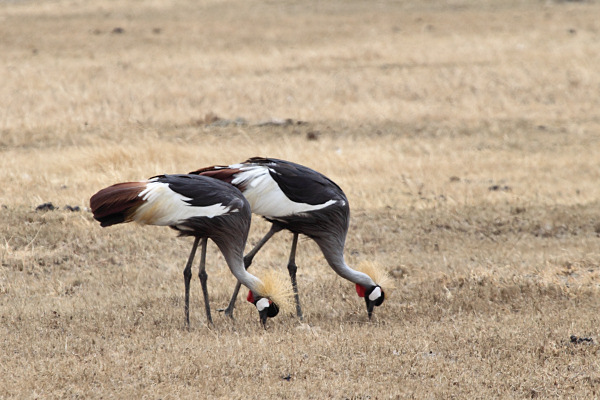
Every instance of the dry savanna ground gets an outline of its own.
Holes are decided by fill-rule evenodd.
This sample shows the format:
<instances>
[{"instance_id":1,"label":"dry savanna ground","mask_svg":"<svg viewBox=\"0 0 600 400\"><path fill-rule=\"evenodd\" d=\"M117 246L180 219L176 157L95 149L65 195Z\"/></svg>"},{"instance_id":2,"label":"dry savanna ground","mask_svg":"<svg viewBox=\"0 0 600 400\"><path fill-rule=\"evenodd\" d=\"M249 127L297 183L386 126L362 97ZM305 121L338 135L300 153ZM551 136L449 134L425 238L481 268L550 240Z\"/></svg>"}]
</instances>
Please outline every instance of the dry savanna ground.
<instances>
[{"instance_id":1,"label":"dry savanna ground","mask_svg":"<svg viewBox=\"0 0 600 400\"><path fill-rule=\"evenodd\" d=\"M600 396L600 160L600 5L593 1L301 1L34 0L0 2L0 297L0 398L325 398L348 399L426 398L589 398ZM234 322L214 311L215 327L207 327L197 276L192 282L191 330L184 326L182 270L192 243L167 228L123 225L102 229L87 209L90 195L111 183L241 161L255 154L288 159L313 167L337 181L347 194L353 211L346 252L347 263L375 262L390 274L394 287L370 323L352 284L333 274L312 241L302 238L297 256L299 286L306 319L281 314L262 329L255 309L240 297ZM226 305L235 281L213 243L208 251L209 288L213 310ZM279 233L256 258L252 270L285 269L291 234ZM268 224L255 217L247 250L268 230ZM36 211L36 206L49 202L57 209Z\"/></svg>"}]
</instances>

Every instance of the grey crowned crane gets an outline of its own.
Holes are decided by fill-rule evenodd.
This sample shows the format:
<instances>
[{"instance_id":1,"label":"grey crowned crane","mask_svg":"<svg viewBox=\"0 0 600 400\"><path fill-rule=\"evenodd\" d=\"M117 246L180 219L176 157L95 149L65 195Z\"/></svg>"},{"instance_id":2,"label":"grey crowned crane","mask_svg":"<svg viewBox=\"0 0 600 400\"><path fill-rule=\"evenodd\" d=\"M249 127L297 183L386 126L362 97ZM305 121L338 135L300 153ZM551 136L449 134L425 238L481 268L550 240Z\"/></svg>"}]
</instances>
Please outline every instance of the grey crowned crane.
<instances>
[{"instance_id":1,"label":"grey crowned crane","mask_svg":"<svg viewBox=\"0 0 600 400\"><path fill-rule=\"evenodd\" d=\"M274 234L284 229L291 231L293 236L288 265L288 269L295 297L297 315L302 320L302 312L299 301L296 277L297 266L295 262L296 248L299 234L304 234L316 242L331 268L340 276L356 284L357 294L365 299L367 311L370 320L374 306L382 305L385 294L377 279L383 281L384 275L374 267L363 272L353 269L347 265L344 259L344 246L349 225L350 213L348 201L342 189L334 182L320 173L309 168L292 162L277 159L254 157L242 163L225 166L213 166L190 172L202 176L209 176L231 184L239 189L249 202L253 213L260 215L272 223L270 230L244 258L246 269L250 266L255 255ZM240 286L239 281L232 298L224 312L231 317Z\"/></svg>"},{"instance_id":2,"label":"grey crowned crane","mask_svg":"<svg viewBox=\"0 0 600 400\"><path fill-rule=\"evenodd\" d=\"M104 188L91 197L90 204L95 219L99 221L102 227L133 221L146 225L168 226L178 231L180 236L193 236L195 240L184 271L185 295L185 321L189 328L189 295L192 263L200 240L202 240L202 251L199 273L208 321L212 324L207 288L207 275L205 269L205 262L207 239L212 239L222 253L231 271L238 281L250 289L248 300L257 307L261 321L264 327L268 318L276 316L280 307L290 300L289 291L275 283L268 277L262 280L247 272L244 265L243 254L251 221L251 212L248 202L239 190L228 184L207 177L195 175L160 175L144 181L120 183Z\"/></svg>"}]
</instances>

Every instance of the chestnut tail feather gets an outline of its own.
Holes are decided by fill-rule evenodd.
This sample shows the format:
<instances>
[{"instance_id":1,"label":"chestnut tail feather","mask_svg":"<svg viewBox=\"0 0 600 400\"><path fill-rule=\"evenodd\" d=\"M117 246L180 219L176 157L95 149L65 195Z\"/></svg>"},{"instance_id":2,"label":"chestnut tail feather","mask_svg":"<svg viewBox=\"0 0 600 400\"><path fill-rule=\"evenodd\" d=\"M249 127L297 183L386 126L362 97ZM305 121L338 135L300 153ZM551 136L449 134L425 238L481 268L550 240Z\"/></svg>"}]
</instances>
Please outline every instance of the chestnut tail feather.
<instances>
[{"instance_id":1,"label":"chestnut tail feather","mask_svg":"<svg viewBox=\"0 0 600 400\"><path fill-rule=\"evenodd\" d=\"M231 184L235 174L241 171L238 169L223 167L215 166L213 167L209 167L190 172L190 174L202 175L214 178L230 184Z\"/></svg>"},{"instance_id":2,"label":"chestnut tail feather","mask_svg":"<svg viewBox=\"0 0 600 400\"><path fill-rule=\"evenodd\" d=\"M90 205L94 218L99 221L102 227L110 226L118 223L128 222L131 215L144 201L138 196L146 188L146 182L127 182L113 185L103 189L92 196L90 200Z\"/></svg>"}]
</instances>

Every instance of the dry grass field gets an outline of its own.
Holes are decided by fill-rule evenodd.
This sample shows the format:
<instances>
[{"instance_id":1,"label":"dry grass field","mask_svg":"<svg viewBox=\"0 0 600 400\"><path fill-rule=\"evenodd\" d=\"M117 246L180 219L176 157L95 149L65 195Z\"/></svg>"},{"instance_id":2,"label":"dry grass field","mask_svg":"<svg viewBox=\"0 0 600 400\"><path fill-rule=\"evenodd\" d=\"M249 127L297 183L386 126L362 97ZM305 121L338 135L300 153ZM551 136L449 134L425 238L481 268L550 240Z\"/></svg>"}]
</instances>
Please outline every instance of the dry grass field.
<instances>
[{"instance_id":1,"label":"dry grass field","mask_svg":"<svg viewBox=\"0 0 600 400\"><path fill-rule=\"evenodd\" d=\"M286 399L593 398L600 395L600 4L593 1L309 1L207 0L0 1L0 320L0 398L163 398ZM193 240L178 237L168 228L120 225L104 229L89 214L89 196L113 183L243 160L256 155L294 160L327 174L345 190L353 212L345 257L350 265L373 261L390 273L395 287L369 323L363 301L355 295L354 286L333 273L312 241L302 238L297 255L298 279L305 320L281 314L262 329L255 309L240 297L234 322L215 311L215 327L207 326L197 276L192 281L191 330L184 326L182 271ZM213 310L226 305L235 282L214 244L209 245L207 270ZM256 258L252 270L285 269L291 234L284 232L275 237ZM268 229L268 223L254 217L247 251ZM48 201L58 208L44 211L35 208Z\"/></svg>"}]
</instances>

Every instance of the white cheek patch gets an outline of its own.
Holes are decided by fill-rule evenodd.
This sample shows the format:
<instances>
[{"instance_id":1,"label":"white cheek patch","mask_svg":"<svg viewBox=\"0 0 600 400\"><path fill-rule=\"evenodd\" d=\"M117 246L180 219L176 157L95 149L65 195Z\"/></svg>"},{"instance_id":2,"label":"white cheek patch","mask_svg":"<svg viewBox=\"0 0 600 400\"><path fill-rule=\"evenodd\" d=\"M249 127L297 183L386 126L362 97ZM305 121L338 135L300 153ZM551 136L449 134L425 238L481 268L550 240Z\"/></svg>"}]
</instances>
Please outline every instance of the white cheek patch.
<instances>
[{"instance_id":1,"label":"white cheek patch","mask_svg":"<svg viewBox=\"0 0 600 400\"><path fill-rule=\"evenodd\" d=\"M376 287L371 293L368 297L370 301L374 301L377 299L381 296L382 292L380 287Z\"/></svg>"},{"instance_id":2,"label":"white cheek patch","mask_svg":"<svg viewBox=\"0 0 600 400\"><path fill-rule=\"evenodd\" d=\"M268 308L270 304L269 300L266 298L262 298L256 302L256 306L259 312L263 311L263 310Z\"/></svg>"}]
</instances>

